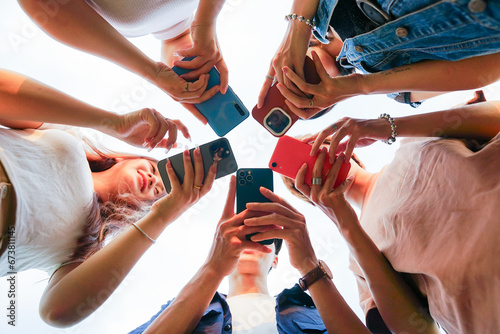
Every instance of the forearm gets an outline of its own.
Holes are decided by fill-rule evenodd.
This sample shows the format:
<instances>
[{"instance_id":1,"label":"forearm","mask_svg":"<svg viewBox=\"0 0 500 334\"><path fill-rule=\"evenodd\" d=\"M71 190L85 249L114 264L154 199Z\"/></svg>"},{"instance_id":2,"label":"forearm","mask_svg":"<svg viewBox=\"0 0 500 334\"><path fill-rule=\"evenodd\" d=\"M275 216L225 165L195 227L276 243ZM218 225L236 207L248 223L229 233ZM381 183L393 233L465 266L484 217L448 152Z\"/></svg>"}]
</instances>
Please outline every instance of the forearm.
<instances>
[{"instance_id":1,"label":"forearm","mask_svg":"<svg viewBox=\"0 0 500 334\"><path fill-rule=\"evenodd\" d=\"M309 291L313 300L326 327L328 333L369 333L368 329L367 329L345 301L336 288L331 279L322 279L310 286Z\"/></svg>"},{"instance_id":2,"label":"forearm","mask_svg":"<svg viewBox=\"0 0 500 334\"><path fill-rule=\"evenodd\" d=\"M65 1L64 3L58 3L58 9L50 19L42 22L37 22L38 13L43 11L41 1L27 0L18 0L21 5L28 15L49 35L55 39L65 44L75 48L109 60L151 81L154 80L156 73L156 63L138 49L124 37L86 3L82 0Z\"/></svg>"},{"instance_id":3,"label":"forearm","mask_svg":"<svg viewBox=\"0 0 500 334\"><path fill-rule=\"evenodd\" d=\"M405 91L420 91L443 92L473 89L485 86L494 82L500 79L500 53L481 56L455 61L433 60L420 62L395 68L390 70L371 74L363 75L359 90L361 94L370 94L389 93Z\"/></svg>"},{"instance_id":4,"label":"forearm","mask_svg":"<svg viewBox=\"0 0 500 334\"><path fill-rule=\"evenodd\" d=\"M155 320L147 329L144 333L163 333L167 332L176 333L192 333L215 295L216 291L222 280L223 276L213 270L205 264L186 285L175 299Z\"/></svg>"},{"instance_id":5,"label":"forearm","mask_svg":"<svg viewBox=\"0 0 500 334\"><path fill-rule=\"evenodd\" d=\"M40 126L43 122L93 128L102 131L106 131L106 125L119 115L91 106L54 89L34 80L16 73L0 70L0 123L4 125L16 127L38 127L36 126L29 126L29 124Z\"/></svg>"},{"instance_id":6,"label":"forearm","mask_svg":"<svg viewBox=\"0 0 500 334\"><path fill-rule=\"evenodd\" d=\"M43 319L50 324L57 327L67 327L79 322L98 309L114 291L124 279L143 254L147 251L152 244L150 240L134 227L130 225L107 245L74 269L71 264L60 269L54 273L42 297L40 304L40 312ZM137 225L151 237L156 240L167 225L172 221L168 213L163 216L155 214L150 214L137 222Z\"/></svg>"},{"instance_id":7,"label":"forearm","mask_svg":"<svg viewBox=\"0 0 500 334\"><path fill-rule=\"evenodd\" d=\"M364 277L373 296L376 305L387 327L393 332L399 333L402 332L414 333L415 329L412 325L416 320L421 324L425 324L425 333L437 333L438 330L434 321L423 309L422 305L406 283L401 278L395 271L363 229L358 223L354 223L341 227L341 232L348 243L350 250L362 271ZM423 328L419 325L419 331ZM415 321L408 321L411 319Z\"/></svg>"},{"instance_id":8,"label":"forearm","mask_svg":"<svg viewBox=\"0 0 500 334\"><path fill-rule=\"evenodd\" d=\"M480 103L431 113L395 118L398 136L404 137L437 136L460 138L471 138L488 140L494 137L500 130L500 101Z\"/></svg>"},{"instance_id":9,"label":"forearm","mask_svg":"<svg viewBox=\"0 0 500 334\"><path fill-rule=\"evenodd\" d=\"M226 0L200 0L196 13L195 18L192 25L215 25L217 17L221 10Z\"/></svg>"}]
</instances>

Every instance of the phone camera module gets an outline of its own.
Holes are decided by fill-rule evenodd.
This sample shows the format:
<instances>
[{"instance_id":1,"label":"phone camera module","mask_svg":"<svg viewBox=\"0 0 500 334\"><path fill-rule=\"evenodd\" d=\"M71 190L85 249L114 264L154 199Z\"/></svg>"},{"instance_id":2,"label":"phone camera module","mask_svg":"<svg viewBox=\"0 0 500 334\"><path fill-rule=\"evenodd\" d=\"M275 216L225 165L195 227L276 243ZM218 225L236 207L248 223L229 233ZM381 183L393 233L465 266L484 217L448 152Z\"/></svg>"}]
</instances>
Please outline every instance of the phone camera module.
<instances>
[{"instance_id":1,"label":"phone camera module","mask_svg":"<svg viewBox=\"0 0 500 334\"><path fill-rule=\"evenodd\" d=\"M276 135L280 135L284 133L291 125L292 120L290 116L281 109L279 108L273 108L266 116L264 119L264 124L270 131Z\"/></svg>"},{"instance_id":2,"label":"phone camera module","mask_svg":"<svg viewBox=\"0 0 500 334\"><path fill-rule=\"evenodd\" d=\"M239 177L240 177L244 178L246 174L246 172L244 171L239 171Z\"/></svg>"},{"instance_id":3,"label":"phone camera module","mask_svg":"<svg viewBox=\"0 0 500 334\"><path fill-rule=\"evenodd\" d=\"M277 163L276 162L272 162L271 166L274 168L277 167Z\"/></svg>"},{"instance_id":4,"label":"phone camera module","mask_svg":"<svg viewBox=\"0 0 500 334\"><path fill-rule=\"evenodd\" d=\"M246 182L245 179L239 179L239 183L241 186L245 186Z\"/></svg>"},{"instance_id":5,"label":"phone camera module","mask_svg":"<svg viewBox=\"0 0 500 334\"><path fill-rule=\"evenodd\" d=\"M239 113L241 116L245 116L245 113L241 106L238 104L234 104L234 105L236 109Z\"/></svg>"},{"instance_id":6,"label":"phone camera module","mask_svg":"<svg viewBox=\"0 0 500 334\"><path fill-rule=\"evenodd\" d=\"M252 175L248 175L247 174L246 179L248 182L252 182L253 180L253 176Z\"/></svg>"}]
</instances>

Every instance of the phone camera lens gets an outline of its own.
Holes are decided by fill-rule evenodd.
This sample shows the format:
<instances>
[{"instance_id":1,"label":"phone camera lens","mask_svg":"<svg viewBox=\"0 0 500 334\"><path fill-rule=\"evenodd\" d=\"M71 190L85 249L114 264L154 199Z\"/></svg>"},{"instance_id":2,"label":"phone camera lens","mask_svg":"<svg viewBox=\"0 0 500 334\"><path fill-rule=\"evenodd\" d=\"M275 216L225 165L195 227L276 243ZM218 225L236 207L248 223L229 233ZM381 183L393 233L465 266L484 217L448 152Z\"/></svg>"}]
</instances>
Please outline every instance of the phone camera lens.
<instances>
[{"instance_id":1,"label":"phone camera lens","mask_svg":"<svg viewBox=\"0 0 500 334\"><path fill-rule=\"evenodd\" d=\"M245 116L245 113L241 106L239 104L235 104L234 106L241 116Z\"/></svg>"},{"instance_id":2,"label":"phone camera lens","mask_svg":"<svg viewBox=\"0 0 500 334\"><path fill-rule=\"evenodd\" d=\"M245 177L246 173L245 171L240 171L239 174L240 177Z\"/></svg>"},{"instance_id":3,"label":"phone camera lens","mask_svg":"<svg viewBox=\"0 0 500 334\"><path fill-rule=\"evenodd\" d=\"M218 145L217 144L213 144L210 146L210 150L214 152L217 151Z\"/></svg>"},{"instance_id":4,"label":"phone camera lens","mask_svg":"<svg viewBox=\"0 0 500 334\"><path fill-rule=\"evenodd\" d=\"M253 179L252 175L248 175L247 174L246 179L248 182L252 182L253 180Z\"/></svg>"},{"instance_id":5,"label":"phone camera lens","mask_svg":"<svg viewBox=\"0 0 500 334\"><path fill-rule=\"evenodd\" d=\"M240 179L239 182L240 185L243 186L247 183L246 182L245 179Z\"/></svg>"},{"instance_id":6,"label":"phone camera lens","mask_svg":"<svg viewBox=\"0 0 500 334\"><path fill-rule=\"evenodd\" d=\"M277 167L277 163L275 162L274 162L270 165L273 167Z\"/></svg>"}]
</instances>

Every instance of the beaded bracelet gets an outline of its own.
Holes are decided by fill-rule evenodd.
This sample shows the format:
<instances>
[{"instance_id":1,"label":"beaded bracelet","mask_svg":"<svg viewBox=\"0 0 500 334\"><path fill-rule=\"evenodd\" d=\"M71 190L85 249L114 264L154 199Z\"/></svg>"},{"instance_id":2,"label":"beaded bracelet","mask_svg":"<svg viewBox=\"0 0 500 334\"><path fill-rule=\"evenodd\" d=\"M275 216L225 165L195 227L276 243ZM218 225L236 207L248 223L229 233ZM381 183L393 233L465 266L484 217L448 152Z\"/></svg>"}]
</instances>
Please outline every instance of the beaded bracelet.
<instances>
[{"instance_id":1,"label":"beaded bracelet","mask_svg":"<svg viewBox=\"0 0 500 334\"><path fill-rule=\"evenodd\" d=\"M390 124L391 130L391 135L388 139L383 142L390 145L393 144L396 140L397 133L396 130L396 126L394 122L394 118L393 118L388 114L384 113L379 116L379 119L383 119L387 120Z\"/></svg>"},{"instance_id":2,"label":"beaded bracelet","mask_svg":"<svg viewBox=\"0 0 500 334\"><path fill-rule=\"evenodd\" d=\"M137 229L145 236L154 244L156 243L156 240L152 238L146 233L138 226L137 227L136 223L132 223L133 226Z\"/></svg>"},{"instance_id":3,"label":"beaded bracelet","mask_svg":"<svg viewBox=\"0 0 500 334\"><path fill-rule=\"evenodd\" d=\"M316 23L315 19L309 20L311 19L305 19L305 17L301 15L300 16L294 13L293 14L289 14L285 16L285 20L288 21L293 20L297 20L301 22L305 22L311 29L316 30L317 28L315 24L317 24Z\"/></svg>"}]
</instances>

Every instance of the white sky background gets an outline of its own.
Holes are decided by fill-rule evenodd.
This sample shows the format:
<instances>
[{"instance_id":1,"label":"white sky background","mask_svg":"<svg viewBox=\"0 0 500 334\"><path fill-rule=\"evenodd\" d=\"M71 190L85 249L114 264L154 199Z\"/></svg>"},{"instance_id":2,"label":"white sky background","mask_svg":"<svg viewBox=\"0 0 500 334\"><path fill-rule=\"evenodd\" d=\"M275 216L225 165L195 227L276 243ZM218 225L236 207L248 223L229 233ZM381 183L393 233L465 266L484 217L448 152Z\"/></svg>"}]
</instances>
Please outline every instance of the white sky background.
<instances>
[{"instance_id":1,"label":"white sky background","mask_svg":"<svg viewBox=\"0 0 500 334\"><path fill-rule=\"evenodd\" d=\"M45 324L38 315L38 304L48 278L44 272L33 270L18 274L17 328L8 327L6 314L8 286L5 277L0 280L0 333L122 333L130 331L143 323L159 310L160 305L173 298L204 262L225 200L229 177L217 181L209 194L169 227L137 264L118 289L95 313L79 324L69 329L56 329ZM0 67L22 73L93 105L121 113L147 107L154 107L167 117L180 119L189 127L193 143L181 138L180 143L192 147L218 138L209 126L204 126L165 94L139 77L109 62L62 45L48 37L32 23L15 1L2 0L0 6ZM230 74L230 84L250 111L255 104L271 59L281 40L287 25L283 18L291 8L292 0L227 0L218 22L218 37ZM362 318L354 277L348 269L348 250L333 223L317 209L300 201L288 193L278 175L275 175L275 192L286 199L306 216L310 233L318 258L325 260L333 271L335 284L354 311ZM317 120L296 123L288 134L295 135L317 132L340 117L375 118L384 111L395 117L441 109L455 105L472 97L472 92L458 92L430 100L416 110L381 96L357 97L340 103L331 113ZM266 167L275 145L276 140L251 117L227 135L240 167ZM289 263L287 250L285 246L280 254L279 267L269 275L270 294L274 295L298 282L299 274ZM390 147L380 142L357 152L369 171L377 171L391 160L398 146L398 142ZM152 58L159 60L161 42L149 36L130 40ZM107 146L117 150L146 153L100 135ZM487 99L500 98L500 87L498 83L485 89ZM154 150L150 155L159 159L165 158L163 150ZM225 280L220 290L227 293L227 284ZM181 149L175 149L171 154L180 153Z\"/></svg>"}]
</instances>

